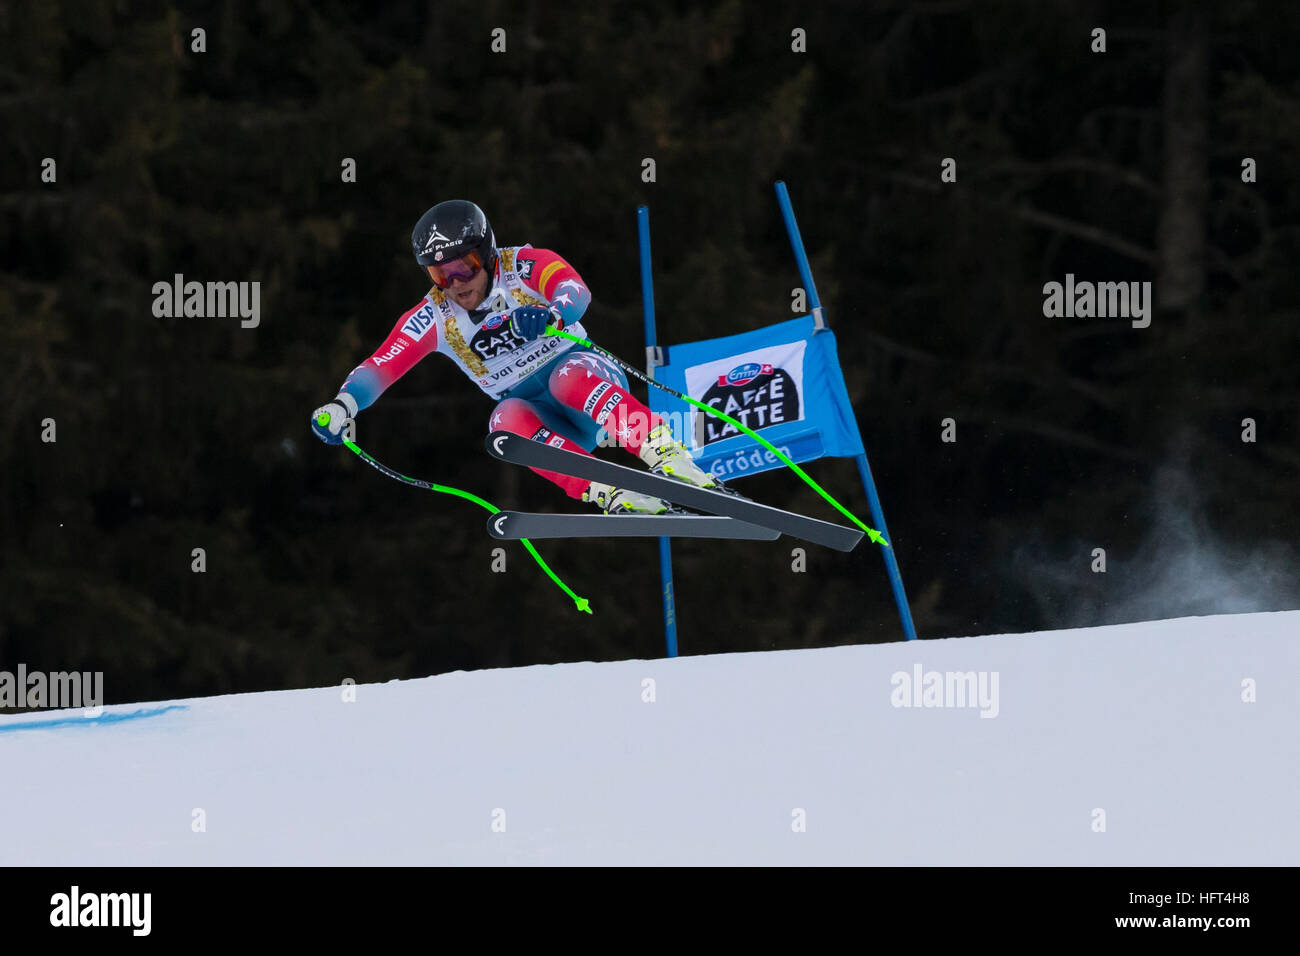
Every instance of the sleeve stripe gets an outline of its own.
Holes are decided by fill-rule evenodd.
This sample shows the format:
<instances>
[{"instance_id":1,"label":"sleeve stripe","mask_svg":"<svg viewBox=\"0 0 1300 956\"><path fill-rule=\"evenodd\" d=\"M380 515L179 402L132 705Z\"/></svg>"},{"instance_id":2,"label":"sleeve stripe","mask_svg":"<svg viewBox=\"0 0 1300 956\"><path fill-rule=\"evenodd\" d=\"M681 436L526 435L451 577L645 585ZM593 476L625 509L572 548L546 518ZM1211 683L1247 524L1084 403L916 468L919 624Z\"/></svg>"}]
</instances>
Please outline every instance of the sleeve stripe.
<instances>
[{"instance_id":1,"label":"sleeve stripe","mask_svg":"<svg viewBox=\"0 0 1300 956\"><path fill-rule=\"evenodd\" d=\"M545 295L549 295L546 291L546 283L556 272L567 267L567 263L562 260L552 262L544 268L539 278L537 288Z\"/></svg>"}]
</instances>

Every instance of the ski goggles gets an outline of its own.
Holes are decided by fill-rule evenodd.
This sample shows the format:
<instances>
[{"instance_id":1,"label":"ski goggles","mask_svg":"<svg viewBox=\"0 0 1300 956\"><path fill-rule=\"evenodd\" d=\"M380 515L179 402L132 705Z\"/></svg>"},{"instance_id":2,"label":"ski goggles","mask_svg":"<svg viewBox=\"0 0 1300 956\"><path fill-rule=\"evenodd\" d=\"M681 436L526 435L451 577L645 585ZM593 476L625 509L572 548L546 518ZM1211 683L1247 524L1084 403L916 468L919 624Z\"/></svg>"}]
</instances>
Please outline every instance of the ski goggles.
<instances>
[{"instance_id":1,"label":"ski goggles","mask_svg":"<svg viewBox=\"0 0 1300 956\"><path fill-rule=\"evenodd\" d=\"M486 265L478 251L472 251L466 255L444 263L427 265L426 268L434 284L440 289L448 289L456 280L469 281Z\"/></svg>"}]
</instances>

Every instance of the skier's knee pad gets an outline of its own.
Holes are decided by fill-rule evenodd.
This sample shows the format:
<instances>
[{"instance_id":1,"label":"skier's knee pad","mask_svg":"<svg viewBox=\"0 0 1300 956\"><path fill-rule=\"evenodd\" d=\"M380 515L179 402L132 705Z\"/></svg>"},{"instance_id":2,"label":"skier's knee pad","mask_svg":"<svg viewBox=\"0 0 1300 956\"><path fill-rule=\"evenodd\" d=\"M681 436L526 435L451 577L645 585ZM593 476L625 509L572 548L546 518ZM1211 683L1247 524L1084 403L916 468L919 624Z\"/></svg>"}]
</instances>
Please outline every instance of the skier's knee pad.
<instances>
[{"instance_id":1,"label":"skier's knee pad","mask_svg":"<svg viewBox=\"0 0 1300 956\"><path fill-rule=\"evenodd\" d=\"M504 431L529 437L535 435L539 428L543 427L543 423L536 409L528 401L518 398L508 398L498 403L489 419L489 431Z\"/></svg>"},{"instance_id":2,"label":"skier's knee pad","mask_svg":"<svg viewBox=\"0 0 1300 956\"><path fill-rule=\"evenodd\" d=\"M549 393L564 406L592 417L601 416L602 403L608 402L613 395L627 393L628 387L626 379L618 369L591 353L585 353L579 356L565 358L551 371L548 386Z\"/></svg>"}]
</instances>

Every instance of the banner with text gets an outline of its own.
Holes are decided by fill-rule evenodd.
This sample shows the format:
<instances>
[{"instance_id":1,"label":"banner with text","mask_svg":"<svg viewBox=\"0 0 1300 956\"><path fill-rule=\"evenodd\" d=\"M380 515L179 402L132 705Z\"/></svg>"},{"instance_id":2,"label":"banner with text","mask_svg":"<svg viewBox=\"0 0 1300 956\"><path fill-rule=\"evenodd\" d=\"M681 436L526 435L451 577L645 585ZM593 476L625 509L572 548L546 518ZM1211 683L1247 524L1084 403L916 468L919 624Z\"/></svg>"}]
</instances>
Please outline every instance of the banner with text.
<instances>
[{"instance_id":1,"label":"banner with text","mask_svg":"<svg viewBox=\"0 0 1300 956\"><path fill-rule=\"evenodd\" d=\"M811 315L737 335L665 347L665 364L654 371L656 380L744 423L798 464L825 456L853 457L864 451L839 363L834 336L828 329L815 334ZM784 466L774 454L732 425L658 390L649 390L651 410L673 422L680 438L690 447L701 467L726 480Z\"/></svg>"}]
</instances>

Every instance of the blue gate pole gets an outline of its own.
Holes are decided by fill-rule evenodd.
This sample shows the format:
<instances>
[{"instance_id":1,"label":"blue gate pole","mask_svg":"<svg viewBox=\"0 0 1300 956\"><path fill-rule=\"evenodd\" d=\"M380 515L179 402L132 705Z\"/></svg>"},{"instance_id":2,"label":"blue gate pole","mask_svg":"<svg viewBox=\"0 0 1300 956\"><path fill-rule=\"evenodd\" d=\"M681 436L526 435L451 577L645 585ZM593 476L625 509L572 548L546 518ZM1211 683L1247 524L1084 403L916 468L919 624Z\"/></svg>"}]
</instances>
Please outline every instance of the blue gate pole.
<instances>
[{"instance_id":1,"label":"blue gate pole","mask_svg":"<svg viewBox=\"0 0 1300 956\"><path fill-rule=\"evenodd\" d=\"M897 561L892 537L889 533L865 451L857 459L859 473L868 498L874 525L892 546L881 549L906 640L916 640L916 634ZM794 253L816 329L826 328L825 317L817 294L805 248L796 221L784 181L777 181L775 185L778 201Z\"/></svg>"},{"instance_id":2,"label":"blue gate pole","mask_svg":"<svg viewBox=\"0 0 1300 956\"><path fill-rule=\"evenodd\" d=\"M637 208L638 233L647 363L646 375L650 378L655 378L655 369L661 362L657 343L652 276L651 271L648 207L642 205ZM658 540L661 578L661 594L663 605L667 653L667 658L677 657L677 635L670 538L661 536Z\"/></svg>"}]
</instances>

